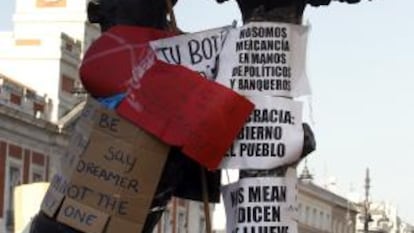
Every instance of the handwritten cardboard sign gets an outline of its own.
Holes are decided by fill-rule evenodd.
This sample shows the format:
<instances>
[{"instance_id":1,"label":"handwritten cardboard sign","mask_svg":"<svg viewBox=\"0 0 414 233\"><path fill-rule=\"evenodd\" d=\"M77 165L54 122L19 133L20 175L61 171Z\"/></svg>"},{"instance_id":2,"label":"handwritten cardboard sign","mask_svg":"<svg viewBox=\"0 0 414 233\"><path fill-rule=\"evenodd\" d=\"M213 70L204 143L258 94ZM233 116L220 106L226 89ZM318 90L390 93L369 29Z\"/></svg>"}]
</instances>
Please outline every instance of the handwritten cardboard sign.
<instances>
[{"instance_id":1,"label":"handwritten cardboard sign","mask_svg":"<svg viewBox=\"0 0 414 233\"><path fill-rule=\"evenodd\" d=\"M239 28L230 31L219 58L219 69L216 81L232 89L245 96L260 95L265 95L291 97L310 94L309 86L305 71L305 65L307 36L308 28L303 26L285 23L263 22L251 22Z\"/></svg>"},{"instance_id":2,"label":"handwritten cardboard sign","mask_svg":"<svg viewBox=\"0 0 414 233\"><path fill-rule=\"evenodd\" d=\"M269 232L292 233L297 233L297 215L296 198L297 194L296 185L296 179L293 177L262 177L258 178L244 178L235 183L230 184L222 187L222 192L226 216L226 233L246 233Z\"/></svg>"},{"instance_id":3,"label":"handwritten cardboard sign","mask_svg":"<svg viewBox=\"0 0 414 233\"><path fill-rule=\"evenodd\" d=\"M248 98L251 102L255 104L255 108L243 128L239 133L233 144L227 152L221 163L220 167L224 168L247 169L269 169L291 163L299 159L302 152L304 136L304 132L302 126L302 103L285 98L266 96L253 96Z\"/></svg>"},{"instance_id":4,"label":"handwritten cardboard sign","mask_svg":"<svg viewBox=\"0 0 414 233\"><path fill-rule=\"evenodd\" d=\"M67 153L62 162L62 167L68 167L54 176L42 204L42 211L51 217L56 215L58 221L81 231L91 233L115 233L122 229L126 232L140 232L144 223L170 147L123 119L114 112L106 109L90 99L87 104L76 126L68 151L77 151L77 153ZM89 135L86 141L79 139L79 135ZM131 227L124 229L125 224Z\"/></svg>"},{"instance_id":5,"label":"handwritten cardboard sign","mask_svg":"<svg viewBox=\"0 0 414 233\"><path fill-rule=\"evenodd\" d=\"M222 49L223 44L231 27L227 26L222 28L212 29L200 32L186 34L153 41L150 42L150 45L155 52L158 59L167 63L172 64L181 65L199 73L209 79L213 79L217 72L217 66L218 56Z\"/></svg>"}]
</instances>

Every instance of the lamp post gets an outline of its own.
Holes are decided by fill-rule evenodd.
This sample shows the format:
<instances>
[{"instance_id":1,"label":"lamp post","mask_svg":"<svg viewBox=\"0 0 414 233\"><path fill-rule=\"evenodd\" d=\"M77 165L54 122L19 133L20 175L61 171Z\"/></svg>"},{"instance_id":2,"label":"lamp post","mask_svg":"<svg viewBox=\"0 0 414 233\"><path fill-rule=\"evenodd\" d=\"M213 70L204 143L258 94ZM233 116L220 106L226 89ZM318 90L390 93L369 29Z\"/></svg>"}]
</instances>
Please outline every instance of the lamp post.
<instances>
[{"instance_id":1,"label":"lamp post","mask_svg":"<svg viewBox=\"0 0 414 233\"><path fill-rule=\"evenodd\" d=\"M371 221L370 210L369 195L370 183L369 168L367 168L366 171L365 184L364 189L365 187L365 191L364 210L364 230L363 228L364 233L368 233L369 231L369 222Z\"/></svg>"}]
</instances>

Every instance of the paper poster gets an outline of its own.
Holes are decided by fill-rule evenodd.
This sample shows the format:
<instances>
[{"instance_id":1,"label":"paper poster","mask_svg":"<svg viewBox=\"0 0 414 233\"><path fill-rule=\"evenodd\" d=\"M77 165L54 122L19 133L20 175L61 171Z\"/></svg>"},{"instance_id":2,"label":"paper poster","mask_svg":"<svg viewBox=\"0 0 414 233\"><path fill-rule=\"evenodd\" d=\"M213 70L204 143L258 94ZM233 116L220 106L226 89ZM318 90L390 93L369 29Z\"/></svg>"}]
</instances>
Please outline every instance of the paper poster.
<instances>
[{"instance_id":1,"label":"paper poster","mask_svg":"<svg viewBox=\"0 0 414 233\"><path fill-rule=\"evenodd\" d=\"M198 72L210 80L216 75L217 69L216 63L218 56L222 49L222 46L226 38L229 31L232 27L228 26L227 27L223 27L200 32L171 37L150 42L150 45L156 53L157 58L167 63L172 64L181 65L190 69Z\"/></svg>"},{"instance_id":2,"label":"paper poster","mask_svg":"<svg viewBox=\"0 0 414 233\"><path fill-rule=\"evenodd\" d=\"M262 95L293 97L310 94L308 80L305 71L306 45L307 41L308 27L297 25L284 23L264 22L251 22L239 28L231 30L225 42L222 53L220 54L217 81L226 86L245 96Z\"/></svg>"},{"instance_id":3,"label":"paper poster","mask_svg":"<svg viewBox=\"0 0 414 233\"><path fill-rule=\"evenodd\" d=\"M302 103L285 98L266 96L253 96L248 98L251 102L255 104L255 108L241 131L240 131L233 144L227 152L220 165L221 168L248 169L269 169L294 162L300 157L302 151L304 136L302 125Z\"/></svg>"},{"instance_id":4,"label":"paper poster","mask_svg":"<svg viewBox=\"0 0 414 233\"><path fill-rule=\"evenodd\" d=\"M263 232L270 233L297 233L297 213L296 198L297 194L295 177L261 177L259 178L244 178L235 183L230 184L222 187L222 192L226 216L226 229L227 233L259 233Z\"/></svg>"}]
</instances>

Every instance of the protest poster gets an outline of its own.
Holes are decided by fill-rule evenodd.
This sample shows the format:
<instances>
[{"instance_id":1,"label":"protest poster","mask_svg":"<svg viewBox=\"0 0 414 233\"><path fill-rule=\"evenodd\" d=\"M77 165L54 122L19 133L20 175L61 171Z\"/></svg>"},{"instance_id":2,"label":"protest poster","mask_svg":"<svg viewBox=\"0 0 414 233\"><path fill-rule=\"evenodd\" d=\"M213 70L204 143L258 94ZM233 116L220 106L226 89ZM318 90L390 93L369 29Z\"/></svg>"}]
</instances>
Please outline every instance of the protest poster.
<instances>
[{"instance_id":1,"label":"protest poster","mask_svg":"<svg viewBox=\"0 0 414 233\"><path fill-rule=\"evenodd\" d=\"M247 121L223 159L220 165L221 168L246 169L269 169L291 163L300 158L304 141L304 132L302 126L302 103L285 98L266 96L252 96L247 98L256 106Z\"/></svg>"},{"instance_id":2,"label":"protest poster","mask_svg":"<svg viewBox=\"0 0 414 233\"><path fill-rule=\"evenodd\" d=\"M297 192L296 187L297 181L294 175L284 177L265 177L245 178L241 179L237 182L226 185L222 187L222 193L226 216L226 233L297 233L297 209L296 200Z\"/></svg>"},{"instance_id":3,"label":"protest poster","mask_svg":"<svg viewBox=\"0 0 414 233\"><path fill-rule=\"evenodd\" d=\"M166 38L153 41L150 42L150 46L155 52L158 59L167 63L172 64L181 65L190 69L198 72L208 79L213 79L217 71L217 59L222 49L222 46L232 26L227 26L214 29L171 37Z\"/></svg>"},{"instance_id":4,"label":"protest poster","mask_svg":"<svg viewBox=\"0 0 414 233\"><path fill-rule=\"evenodd\" d=\"M245 96L262 95L293 97L310 94L310 90L308 81L305 70L307 34L308 34L308 27L294 24L269 22L251 22L241 27L231 30L226 40L219 58L219 65L217 81L227 87L228 87Z\"/></svg>"},{"instance_id":5,"label":"protest poster","mask_svg":"<svg viewBox=\"0 0 414 233\"><path fill-rule=\"evenodd\" d=\"M114 111L106 109L98 103L89 99L75 127L75 131L69 144L68 151L62 160L62 170L52 178L51 183L42 203L41 208L44 213L62 223L81 231L91 233L115 233L122 229L125 233L140 232L146 219L153 196L166 160L169 149L167 145L118 116ZM85 136L81 141L79 135Z\"/></svg>"}]
</instances>

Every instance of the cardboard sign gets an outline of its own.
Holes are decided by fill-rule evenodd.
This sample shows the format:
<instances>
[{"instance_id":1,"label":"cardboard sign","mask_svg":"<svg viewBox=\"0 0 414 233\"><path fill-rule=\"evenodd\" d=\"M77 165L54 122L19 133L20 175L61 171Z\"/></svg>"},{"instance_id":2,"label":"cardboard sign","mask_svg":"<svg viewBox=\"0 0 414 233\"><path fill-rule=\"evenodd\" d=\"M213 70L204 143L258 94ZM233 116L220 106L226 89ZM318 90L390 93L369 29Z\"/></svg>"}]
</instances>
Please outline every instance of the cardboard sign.
<instances>
[{"instance_id":1,"label":"cardboard sign","mask_svg":"<svg viewBox=\"0 0 414 233\"><path fill-rule=\"evenodd\" d=\"M44 213L50 217L53 217L60 207L65 197L63 192L64 191L60 192L54 188L51 188L50 185L42 201L41 205L41 209Z\"/></svg>"},{"instance_id":2,"label":"cardboard sign","mask_svg":"<svg viewBox=\"0 0 414 233\"><path fill-rule=\"evenodd\" d=\"M306 45L308 28L303 26L285 23L263 22L251 22L230 32L224 45L223 50L219 58L219 68L217 78L218 82L228 87L245 96L260 95L265 95L291 97L310 94L309 86L305 71Z\"/></svg>"},{"instance_id":3,"label":"cardboard sign","mask_svg":"<svg viewBox=\"0 0 414 233\"><path fill-rule=\"evenodd\" d=\"M296 218L297 220L297 213L296 198L297 194L295 177L262 177L258 178L244 178L235 183L230 184L222 187L222 192L226 216L226 233L250 233L267 232L290 233L298 233Z\"/></svg>"},{"instance_id":4,"label":"cardboard sign","mask_svg":"<svg viewBox=\"0 0 414 233\"><path fill-rule=\"evenodd\" d=\"M222 49L223 44L231 27L230 26L224 27L195 33L179 35L180 36L171 37L150 42L150 45L155 52L158 59L167 63L172 64L181 65L199 73L209 79L213 79L217 72L217 66L218 56Z\"/></svg>"},{"instance_id":5,"label":"cardboard sign","mask_svg":"<svg viewBox=\"0 0 414 233\"><path fill-rule=\"evenodd\" d=\"M227 152L220 166L222 168L249 169L269 169L291 163L299 159L302 152L304 136L304 132L302 126L302 103L285 98L266 96L255 96L247 98L255 104L255 108L243 128L239 133L233 144Z\"/></svg>"},{"instance_id":6,"label":"cardboard sign","mask_svg":"<svg viewBox=\"0 0 414 233\"><path fill-rule=\"evenodd\" d=\"M51 217L57 215L57 221L61 222L81 231L91 233L114 233L123 228L125 233L140 232L144 223L169 150L169 147L150 135L120 117L112 111L106 109L90 99L87 104L76 126L68 151L77 151L77 153L66 153L62 166L68 168L53 177L48 191L42 203L42 210ZM90 135L87 140L79 140L79 135ZM133 227L125 229L120 224L126 224Z\"/></svg>"},{"instance_id":7,"label":"cardboard sign","mask_svg":"<svg viewBox=\"0 0 414 233\"><path fill-rule=\"evenodd\" d=\"M57 221L73 227L84 232L91 233L101 233L104 229L106 223L108 219L109 215L105 213L90 207L82 204L69 198L66 198L57 217Z\"/></svg>"}]
</instances>

